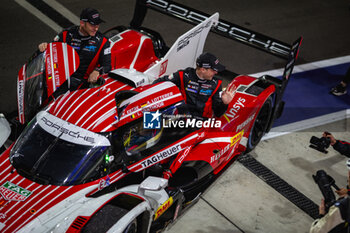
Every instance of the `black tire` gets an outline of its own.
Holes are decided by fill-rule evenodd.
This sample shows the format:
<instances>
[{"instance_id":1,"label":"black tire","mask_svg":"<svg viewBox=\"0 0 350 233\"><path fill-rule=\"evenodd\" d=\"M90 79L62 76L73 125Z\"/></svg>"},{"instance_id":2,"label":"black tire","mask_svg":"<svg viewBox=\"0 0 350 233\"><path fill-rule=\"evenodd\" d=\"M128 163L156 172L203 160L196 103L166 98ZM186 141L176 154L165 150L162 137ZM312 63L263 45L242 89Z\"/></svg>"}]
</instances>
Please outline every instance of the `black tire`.
<instances>
[{"instance_id":1,"label":"black tire","mask_svg":"<svg viewBox=\"0 0 350 233\"><path fill-rule=\"evenodd\" d=\"M127 227L123 232L124 233L137 233L137 219L134 219Z\"/></svg>"},{"instance_id":2,"label":"black tire","mask_svg":"<svg viewBox=\"0 0 350 233\"><path fill-rule=\"evenodd\" d=\"M247 148L245 152L247 153L253 150L260 141L266 131L270 121L272 110L272 99L270 95L269 99L268 97L259 111L258 115L256 118L251 131L248 138Z\"/></svg>"}]
</instances>

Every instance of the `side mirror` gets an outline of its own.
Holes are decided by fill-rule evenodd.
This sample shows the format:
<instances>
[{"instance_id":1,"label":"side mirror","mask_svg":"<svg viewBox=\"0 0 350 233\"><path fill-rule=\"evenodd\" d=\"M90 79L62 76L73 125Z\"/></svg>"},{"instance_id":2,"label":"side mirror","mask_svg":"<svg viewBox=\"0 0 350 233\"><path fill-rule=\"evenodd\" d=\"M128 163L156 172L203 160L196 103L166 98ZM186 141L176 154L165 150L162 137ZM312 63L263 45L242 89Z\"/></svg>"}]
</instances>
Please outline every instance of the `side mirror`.
<instances>
[{"instance_id":1,"label":"side mirror","mask_svg":"<svg viewBox=\"0 0 350 233\"><path fill-rule=\"evenodd\" d=\"M7 121L5 117L1 112L0 115L0 146L1 148L6 141L10 135L11 133L11 128L8 121Z\"/></svg>"},{"instance_id":2,"label":"side mirror","mask_svg":"<svg viewBox=\"0 0 350 233\"><path fill-rule=\"evenodd\" d=\"M138 193L139 193L144 196L145 190L156 191L163 189L168 186L168 180L166 179L161 178L157 177L149 176L139 185Z\"/></svg>"}]
</instances>

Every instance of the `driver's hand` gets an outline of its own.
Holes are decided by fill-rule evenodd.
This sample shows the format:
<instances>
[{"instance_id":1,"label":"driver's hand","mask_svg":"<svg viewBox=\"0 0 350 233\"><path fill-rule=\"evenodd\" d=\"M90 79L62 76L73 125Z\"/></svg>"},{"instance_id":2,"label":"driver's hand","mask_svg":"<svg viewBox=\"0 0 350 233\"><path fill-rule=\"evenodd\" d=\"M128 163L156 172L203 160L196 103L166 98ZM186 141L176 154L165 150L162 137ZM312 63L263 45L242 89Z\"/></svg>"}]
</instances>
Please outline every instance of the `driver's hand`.
<instances>
[{"instance_id":1,"label":"driver's hand","mask_svg":"<svg viewBox=\"0 0 350 233\"><path fill-rule=\"evenodd\" d=\"M224 92L223 90L221 98L224 104L229 104L231 102L235 95L236 91L236 86L233 84L229 86L228 87Z\"/></svg>"},{"instance_id":2,"label":"driver's hand","mask_svg":"<svg viewBox=\"0 0 350 233\"><path fill-rule=\"evenodd\" d=\"M96 83L96 82L98 79L99 75L100 75L98 71L94 70L94 71L90 73L88 80L89 83Z\"/></svg>"},{"instance_id":3,"label":"driver's hand","mask_svg":"<svg viewBox=\"0 0 350 233\"><path fill-rule=\"evenodd\" d=\"M48 43L46 42L44 42L40 44L39 43L38 48L40 52L44 52L47 48Z\"/></svg>"}]
</instances>

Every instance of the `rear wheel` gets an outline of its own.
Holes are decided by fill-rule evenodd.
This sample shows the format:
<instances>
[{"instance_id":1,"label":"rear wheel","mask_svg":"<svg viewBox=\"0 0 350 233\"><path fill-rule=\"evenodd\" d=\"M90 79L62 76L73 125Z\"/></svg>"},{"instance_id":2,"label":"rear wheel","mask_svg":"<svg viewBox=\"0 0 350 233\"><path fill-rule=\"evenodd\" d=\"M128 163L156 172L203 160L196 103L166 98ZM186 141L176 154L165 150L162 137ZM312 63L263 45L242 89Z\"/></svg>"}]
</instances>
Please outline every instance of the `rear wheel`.
<instances>
[{"instance_id":1,"label":"rear wheel","mask_svg":"<svg viewBox=\"0 0 350 233\"><path fill-rule=\"evenodd\" d=\"M258 144L265 133L267 129L271 117L272 109L272 99L270 96L265 102L261 108L256 118L248 138L248 140L246 152L247 153L253 150L257 144Z\"/></svg>"}]
</instances>

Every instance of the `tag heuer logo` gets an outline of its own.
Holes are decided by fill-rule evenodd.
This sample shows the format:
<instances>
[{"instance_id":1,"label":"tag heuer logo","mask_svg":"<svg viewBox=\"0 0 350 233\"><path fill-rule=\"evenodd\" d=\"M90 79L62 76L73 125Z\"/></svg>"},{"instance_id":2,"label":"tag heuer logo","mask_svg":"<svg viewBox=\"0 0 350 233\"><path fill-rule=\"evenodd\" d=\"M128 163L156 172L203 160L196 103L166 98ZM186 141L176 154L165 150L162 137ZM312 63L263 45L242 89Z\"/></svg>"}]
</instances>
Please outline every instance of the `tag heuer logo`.
<instances>
[{"instance_id":1,"label":"tag heuer logo","mask_svg":"<svg viewBox=\"0 0 350 233\"><path fill-rule=\"evenodd\" d=\"M23 201L32 194L32 192L14 184L8 181L1 186L0 187L0 192L4 199L10 201Z\"/></svg>"}]
</instances>

